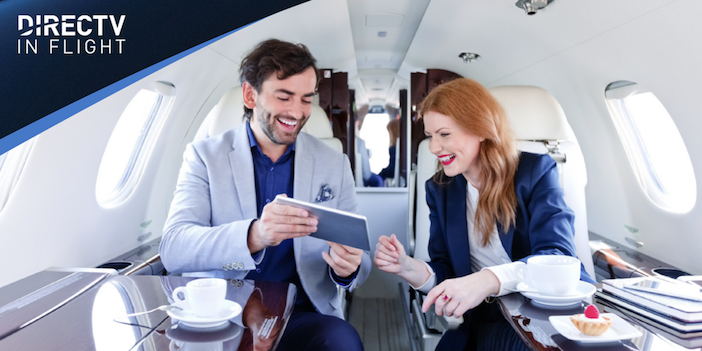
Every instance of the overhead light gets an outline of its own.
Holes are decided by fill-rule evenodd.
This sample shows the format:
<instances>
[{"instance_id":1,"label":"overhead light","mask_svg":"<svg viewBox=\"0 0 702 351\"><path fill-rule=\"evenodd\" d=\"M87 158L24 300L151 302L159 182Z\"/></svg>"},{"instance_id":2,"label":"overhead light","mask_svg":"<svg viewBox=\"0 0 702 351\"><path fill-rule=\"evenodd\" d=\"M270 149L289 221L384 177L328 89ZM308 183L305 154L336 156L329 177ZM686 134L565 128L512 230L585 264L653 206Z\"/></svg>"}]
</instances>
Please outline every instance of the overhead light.
<instances>
[{"instance_id":1,"label":"overhead light","mask_svg":"<svg viewBox=\"0 0 702 351\"><path fill-rule=\"evenodd\" d=\"M538 10L544 8L554 0L519 0L515 3L515 7L516 6L523 9L527 15L532 15L536 14Z\"/></svg>"},{"instance_id":2,"label":"overhead light","mask_svg":"<svg viewBox=\"0 0 702 351\"><path fill-rule=\"evenodd\" d=\"M480 55L476 53L463 52L458 55L459 58L462 58L464 63L471 63L473 59L474 60L475 60L480 57Z\"/></svg>"}]
</instances>

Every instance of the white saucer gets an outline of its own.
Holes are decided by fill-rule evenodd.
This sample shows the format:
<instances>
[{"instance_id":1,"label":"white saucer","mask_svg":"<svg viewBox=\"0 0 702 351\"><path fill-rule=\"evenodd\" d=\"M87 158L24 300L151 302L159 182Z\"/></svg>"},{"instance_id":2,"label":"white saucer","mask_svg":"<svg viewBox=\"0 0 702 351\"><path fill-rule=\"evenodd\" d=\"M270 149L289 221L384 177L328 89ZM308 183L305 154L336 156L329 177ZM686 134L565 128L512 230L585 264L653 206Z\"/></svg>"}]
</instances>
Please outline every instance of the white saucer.
<instances>
[{"instance_id":1,"label":"white saucer","mask_svg":"<svg viewBox=\"0 0 702 351\"><path fill-rule=\"evenodd\" d=\"M243 328L237 324L231 323L226 323L219 326L207 328L196 328L185 325L181 322L166 329L166 336L170 339L185 342L208 342L227 341L236 337L242 332Z\"/></svg>"},{"instance_id":2,"label":"white saucer","mask_svg":"<svg viewBox=\"0 0 702 351\"><path fill-rule=\"evenodd\" d=\"M594 294L596 290L595 286L587 282L579 281L575 292L573 295L563 296L558 296L544 295L540 293L531 291L527 285L523 282L519 283L516 287L516 290L529 299L538 304L551 307L562 307L571 306L578 303Z\"/></svg>"},{"instance_id":3,"label":"white saucer","mask_svg":"<svg viewBox=\"0 0 702 351\"><path fill-rule=\"evenodd\" d=\"M612 313L603 313L600 315L611 319L613 323L607 331L601 335L597 336L592 336L586 335L579 331L570 320L570 316L550 316L549 320L555 329L566 338L575 341L583 343L605 343L631 339L641 336L643 334L620 317Z\"/></svg>"},{"instance_id":4,"label":"white saucer","mask_svg":"<svg viewBox=\"0 0 702 351\"><path fill-rule=\"evenodd\" d=\"M168 310L167 314L174 319L179 321L185 325L197 328L208 328L220 325L237 316L242 312L242 307L237 303L226 299L222 304L222 307L220 311L217 315L210 317L200 317L196 316L189 310L180 310L176 309ZM175 304L179 307L181 307L179 304Z\"/></svg>"}]
</instances>

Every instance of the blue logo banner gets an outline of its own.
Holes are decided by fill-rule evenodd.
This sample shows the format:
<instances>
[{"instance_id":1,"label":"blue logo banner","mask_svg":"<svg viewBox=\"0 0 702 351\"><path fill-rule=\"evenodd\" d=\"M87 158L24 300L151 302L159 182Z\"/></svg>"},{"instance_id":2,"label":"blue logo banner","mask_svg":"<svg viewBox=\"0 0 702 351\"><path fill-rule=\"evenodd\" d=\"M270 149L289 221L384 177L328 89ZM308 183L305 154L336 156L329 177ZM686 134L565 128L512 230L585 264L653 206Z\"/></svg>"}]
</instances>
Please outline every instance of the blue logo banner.
<instances>
[{"instance_id":1,"label":"blue logo banner","mask_svg":"<svg viewBox=\"0 0 702 351\"><path fill-rule=\"evenodd\" d=\"M91 0L0 0L0 155L97 102L144 77L242 27L305 1L295 0L236 1L230 0L191 1L141 0L97 1Z\"/></svg>"}]
</instances>

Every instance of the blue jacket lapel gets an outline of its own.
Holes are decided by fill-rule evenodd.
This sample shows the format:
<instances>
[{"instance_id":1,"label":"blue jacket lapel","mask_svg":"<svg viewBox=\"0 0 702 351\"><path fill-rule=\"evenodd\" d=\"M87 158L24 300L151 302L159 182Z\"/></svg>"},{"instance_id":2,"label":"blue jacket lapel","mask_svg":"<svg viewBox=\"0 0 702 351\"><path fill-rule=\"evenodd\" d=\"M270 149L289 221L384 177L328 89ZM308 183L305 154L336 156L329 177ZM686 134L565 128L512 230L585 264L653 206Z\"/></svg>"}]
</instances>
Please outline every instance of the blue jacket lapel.
<instances>
[{"instance_id":1,"label":"blue jacket lapel","mask_svg":"<svg viewBox=\"0 0 702 351\"><path fill-rule=\"evenodd\" d=\"M293 198L308 202L313 202L314 196L312 193L312 181L314 177L314 158L308 149L306 137L303 133L299 133L296 140L294 160ZM310 245L319 244L315 238L312 243L307 237L303 238L297 238L293 240L293 246L298 272L301 278L310 273L308 267L313 267L310 263L314 260L306 259L301 258L306 257L304 251L309 255L310 251L314 252L314 249L310 249ZM321 257L321 250L319 254Z\"/></svg>"},{"instance_id":2,"label":"blue jacket lapel","mask_svg":"<svg viewBox=\"0 0 702 351\"><path fill-rule=\"evenodd\" d=\"M230 166L238 196L239 203L242 213L243 218L257 218L257 213L256 192L255 185L253 161L245 122L237 128L233 145L233 150L229 154Z\"/></svg>"},{"instance_id":3,"label":"blue jacket lapel","mask_svg":"<svg viewBox=\"0 0 702 351\"><path fill-rule=\"evenodd\" d=\"M302 133L299 133L295 147L294 175L293 194L295 199L297 199L308 202L314 202L315 193L313 193L312 185L312 181L314 177L314 159L308 147L306 135Z\"/></svg>"}]
</instances>

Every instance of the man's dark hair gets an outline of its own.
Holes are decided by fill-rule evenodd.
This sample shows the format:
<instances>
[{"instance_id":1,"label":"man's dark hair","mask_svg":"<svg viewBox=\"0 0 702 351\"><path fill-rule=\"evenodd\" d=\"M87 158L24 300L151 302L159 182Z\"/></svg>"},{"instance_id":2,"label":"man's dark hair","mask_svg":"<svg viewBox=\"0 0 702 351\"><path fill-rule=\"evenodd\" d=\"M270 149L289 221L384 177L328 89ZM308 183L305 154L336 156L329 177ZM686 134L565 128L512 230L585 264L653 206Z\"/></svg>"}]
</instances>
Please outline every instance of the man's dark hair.
<instances>
[{"instance_id":1,"label":"man's dark hair","mask_svg":"<svg viewBox=\"0 0 702 351\"><path fill-rule=\"evenodd\" d=\"M314 69L317 80L315 91L319 80L319 74L316 65L316 61L306 46L302 44L295 44L275 39L269 39L258 44L242 61L240 68L240 81L242 85L247 82L260 93L262 84L271 74L276 73L276 77L281 80L285 79L291 76L302 73L310 67ZM253 111L244 105L246 120L250 119Z\"/></svg>"}]
</instances>

